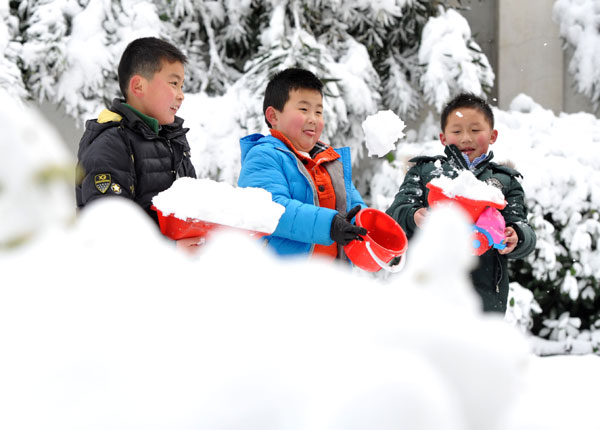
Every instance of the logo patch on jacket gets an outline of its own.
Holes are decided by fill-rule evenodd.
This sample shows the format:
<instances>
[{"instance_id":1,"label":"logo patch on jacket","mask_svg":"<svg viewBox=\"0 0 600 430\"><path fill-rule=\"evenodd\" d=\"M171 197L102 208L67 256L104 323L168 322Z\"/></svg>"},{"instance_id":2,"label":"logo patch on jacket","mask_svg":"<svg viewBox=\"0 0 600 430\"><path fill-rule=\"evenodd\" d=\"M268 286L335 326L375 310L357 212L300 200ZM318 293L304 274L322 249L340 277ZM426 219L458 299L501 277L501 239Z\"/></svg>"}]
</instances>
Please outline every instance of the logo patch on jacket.
<instances>
[{"instance_id":1,"label":"logo patch on jacket","mask_svg":"<svg viewBox=\"0 0 600 430\"><path fill-rule=\"evenodd\" d=\"M111 190L116 194L121 194L122 190L120 185L116 183L112 183L111 186Z\"/></svg>"},{"instance_id":2,"label":"logo patch on jacket","mask_svg":"<svg viewBox=\"0 0 600 430\"><path fill-rule=\"evenodd\" d=\"M97 174L99 175L95 175L94 180L95 187L103 194L107 191L111 183L111 175L109 174Z\"/></svg>"},{"instance_id":3,"label":"logo patch on jacket","mask_svg":"<svg viewBox=\"0 0 600 430\"><path fill-rule=\"evenodd\" d=\"M491 177L485 180L485 181L487 184L502 190L503 187L502 184L499 179L498 179L494 177Z\"/></svg>"}]
</instances>

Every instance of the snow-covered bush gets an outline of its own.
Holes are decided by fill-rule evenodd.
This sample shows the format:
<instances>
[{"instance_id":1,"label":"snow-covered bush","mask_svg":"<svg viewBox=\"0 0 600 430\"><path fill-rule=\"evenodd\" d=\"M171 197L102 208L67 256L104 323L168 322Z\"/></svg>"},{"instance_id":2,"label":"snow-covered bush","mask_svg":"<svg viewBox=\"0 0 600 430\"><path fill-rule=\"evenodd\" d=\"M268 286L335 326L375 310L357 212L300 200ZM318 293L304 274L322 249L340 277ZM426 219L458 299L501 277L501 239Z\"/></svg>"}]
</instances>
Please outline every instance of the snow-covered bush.
<instances>
[{"instance_id":1,"label":"snow-covered bush","mask_svg":"<svg viewBox=\"0 0 600 430\"><path fill-rule=\"evenodd\" d=\"M533 316L542 312L541 308L535 299L531 290L523 287L516 282L511 282L509 286L509 292L507 310L505 317L506 321L518 327L522 333L526 334L530 333L533 326Z\"/></svg>"}]
</instances>

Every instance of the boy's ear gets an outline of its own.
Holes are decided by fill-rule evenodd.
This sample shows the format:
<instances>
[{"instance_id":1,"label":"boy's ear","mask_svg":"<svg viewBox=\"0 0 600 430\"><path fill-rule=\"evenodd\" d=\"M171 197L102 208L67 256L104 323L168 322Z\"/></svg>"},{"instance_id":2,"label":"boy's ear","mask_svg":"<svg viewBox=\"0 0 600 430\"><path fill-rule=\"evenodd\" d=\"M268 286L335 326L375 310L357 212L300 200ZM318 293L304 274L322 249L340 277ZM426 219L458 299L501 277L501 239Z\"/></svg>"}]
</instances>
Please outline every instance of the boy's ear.
<instances>
[{"instance_id":1,"label":"boy's ear","mask_svg":"<svg viewBox=\"0 0 600 430\"><path fill-rule=\"evenodd\" d=\"M142 76L138 75L134 75L130 80L129 85L129 94L132 96L139 97L143 96L145 91L146 85L146 81Z\"/></svg>"},{"instance_id":2,"label":"boy's ear","mask_svg":"<svg viewBox=\"0 0 600 430\"><path fill-rule=\"evenodd\" d=\"M265 117L267 121L271 124L271 128L275 128L277 124L278 120L278 112L274 107L270 106L269 105L265 111Z\"/></svg>"},{"instance_id":3,"label":"boy's ear","mask_svg":"<svg viewBox=\"0 0 600 430\"><path fill-rule=\"evenodd\" d=\"M445 135L444 133L440 133L439 137L442 144L442 145L446 146L446 140Z\"/></svg>"},{"instance_id":4,"label":"boy's ear","mask_svg":"<svg viewBox=\"0 0 600 430\"><path fill-rule=\"evenodd\" d=\"M498 136L498 131L495 129L493 129L491 134L490 137L490 144L496 143L495 142Z\"/></svg>"}]
</instances>

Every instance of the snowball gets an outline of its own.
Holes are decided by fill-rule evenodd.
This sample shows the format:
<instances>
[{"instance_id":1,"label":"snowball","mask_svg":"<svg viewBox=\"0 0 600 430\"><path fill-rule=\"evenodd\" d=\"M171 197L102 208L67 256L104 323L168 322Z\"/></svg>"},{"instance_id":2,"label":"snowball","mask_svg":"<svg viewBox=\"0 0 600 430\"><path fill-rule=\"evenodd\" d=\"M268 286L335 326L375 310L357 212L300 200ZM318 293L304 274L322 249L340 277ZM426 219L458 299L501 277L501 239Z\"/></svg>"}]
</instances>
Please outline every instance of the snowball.
<instances>
[{"instance_id":1,"label":"snowball","mask_svg":"<svg viewBox=\"0 0 600 430\"><path fill-rule=\"evenodd\" d=\"M395 143L400 139L404 137L402 130L406 127L404 123L392 110L380 111L376 114L368 116L362 124L362 127L365 134L368 151L369 156L374 155L383 156L395 148Z\"/></svg>"},{"instance_id":2,"label":"snowball","mask_svg":"<svg viewBox=\"0 0 600 430\"><path fill-rule=\"evenodd\" d=\"M505 203L504 195L501 190L495 187L477 179L471 171L464 170L454 179L444 176L437 177L430 181L432 184L442 189L443 193L450 198L457 196L461 196L472 200L487 201L493 202L501 205Z\"/></svg>"},{"instance_id":3,"label":"snowball","mask_svg":"<svg viewBox=\"0 0 600 430\"><path fill-rule=\"evenodd\" d=\"M281 205L272 201L271 193L261 188L236 188L225 182L219 182L208 179L198 179L183 177L176 180L171 187L155 196L152 201L155 207L161 211L164 216L172 215L182 220L195 219L269 234L274 231L285 208Z\"/></svg>"},{"instance_id":4,"label":"snowball","mask_svg":"<svg viewBox=\"0 0 600 430\"><path fill-rule=\"evenodd\" d=\"M540 105L539 105L529 96L525 94L521 93L515 97L511 102L509 107L510 111L515 111L524 113L528 113L532 112L537 109L540 109Z\"/></svg>"}]
</instances>

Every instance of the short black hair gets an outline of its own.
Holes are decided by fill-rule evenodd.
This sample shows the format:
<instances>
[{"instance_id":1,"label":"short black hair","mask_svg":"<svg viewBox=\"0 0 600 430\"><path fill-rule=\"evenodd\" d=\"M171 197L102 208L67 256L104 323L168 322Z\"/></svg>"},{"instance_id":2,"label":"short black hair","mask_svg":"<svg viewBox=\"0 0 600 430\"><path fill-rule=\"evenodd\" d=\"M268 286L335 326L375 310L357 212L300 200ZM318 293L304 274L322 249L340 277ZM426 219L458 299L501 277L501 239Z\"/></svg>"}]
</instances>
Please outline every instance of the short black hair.
<instances>
[{"instance_id":1,"label":"short black hair","mask_svg":"<svg viewBox=\"0 0 600 430\"><path fill-rule=\"evenodd\" d=\"M305 69L297 68L289 68L275 74L271 79L266 87L263 104L263 114L265 114L268 107L271 106L277 110L282 111L285 104L289 99L290 91L302 89L316 90L323 96L323 83L311 72ZM265 115L265 121L270 128L272 127Z\"/></svg>"},{"instance_id":2,"label":"short black hair","mask_svg":"<svg viewBox=\"0 0 600 430\"><path fill-rule=\"evenodd\" d=\"M129 43L122 55L120 61L118 68L118 74L119 86L124 98L127 98L127 93L129 82L134 75L140 75L148 79L152 79L153 75L161 70L163 59L170 63L179 62L183 64L187 64L187 57L176 47L167 41L153 37L145 37L136 39Z\"/></svg>"},{"instance_id":3,"label":"short black hair","mask_svg":"<svg viewBox=\"0 0 600 430\"><path fill-rule=\"evenodd\" d=\"M450 101L447 104L444 108L441 114L441 130L443 133L447 124L448 115L453 111L460 108L471 108L480 111L484 116L492 130L494 127L494 116L491 108L484 98L471 93L460 93Z\"/></svg>"}]
</instances>

